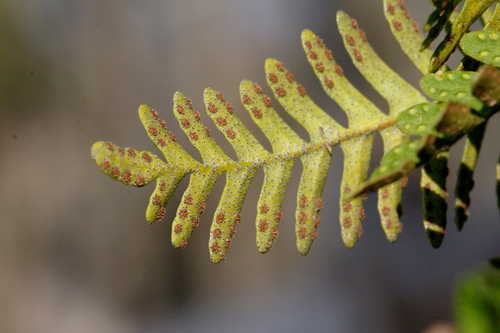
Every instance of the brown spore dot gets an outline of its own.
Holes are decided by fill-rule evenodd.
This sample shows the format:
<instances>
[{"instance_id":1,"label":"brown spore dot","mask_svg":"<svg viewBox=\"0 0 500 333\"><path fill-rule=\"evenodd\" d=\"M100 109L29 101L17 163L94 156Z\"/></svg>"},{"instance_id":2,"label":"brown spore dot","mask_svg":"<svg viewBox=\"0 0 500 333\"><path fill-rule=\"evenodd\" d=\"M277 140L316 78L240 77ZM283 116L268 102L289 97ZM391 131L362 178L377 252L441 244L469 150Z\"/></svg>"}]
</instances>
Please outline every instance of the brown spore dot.
<instances>
[{"instance_id":1,"label":"brown spore dot","mask_svg":"<svg viewBox=\"0 0 500 333\"><path fill-rule=\"evenodd\" d=\"M342 67L338 65L335 66L335 71L337 75L342 76L344 75Z\"/></svg>"},{"instance_id":2,"label":"brown spore dot","mask_svg":"<svg viewBox=\"0 0 500 333\"><path fill-rule=\"evenodd\" d=\"M276 227L272 229L271 234L272 239L274 240L278 237L279 233L278 229Z\"/></svg>"},{"instance_id":3,"label":"brown spore dot","mask_svg":"<svg viewBox=\"0 0 500 333\"><path fill-rule=\"evenodd\" d=\"M412 24L411 22L414 32L419 32L419 28L418 24L414 21L412 21Z\"/></svg>"},{"instance_id":4,"label":"brown spore dot","mask_svg":"<svg viewBox=\"0 0 500 333\"><path fill-rule=\"evenodd\" d=\"M312 45L311 41L307 41L304 43L305 45L308 49L312 49Z\"/></svg>"},{"instance_id":5,"label":"brown spore dot","mask_svg":"<svg viewBox=\"0 0 500 333\"><path fill-rule=\"evenodd\" d=\"M166 209L165 207L161 207L158 211L155 217L156 221L160 221L164 219L166 215Z\"/></svg>"},{"instance_id":6,"label":"brown spore dot","mask_svg":"<svg viewBox=\"0 0 500 333\"><path fill-rule=\"evenodd\" d=\"M166 184L167 186L166 182L162 181L163 182L160 182L159 189L162 193L163 192L166 190Z\"/></svg>"},{"instance_id":7,"label":"brown spore dot","mask_svg":"<svg viewBox=\"0 0 500 333\"><path fill-rule=\"evenodd\" d=\"M308 200L306 196L305 195L301 195L298 201L300 209L301 208L305 208L307 206Z\"/></svg>"},{"instance_id":8,"label":"brown spore dot","mask_svg":"<svg viewBox=\"0 0 500 333\"><path fill-rule=\"evenodd\" d=\"M216 222L220 224L224 222L225 218L225 214L222 212L220 213L218 213L216 217Z\"/></svg>"},{"instance_id":9,"label":"brown spore dot","mask_svg":"<svg viewBox=\"0 0 500 333\"><path fill-rule=\"evenodd\" d=\"M118 153L123 156L125 153L125 149L123 148L118 148Z\"/></svg>"},{"instance_id":10,"label":"brown spore dot","mask_svg":"<svg viewBox=\"0 0 500 333\"><path fill-rule=\"evenodd\" d=\"M319 227L320 223L321 220L319 215L315 215L314 220L314 227L317 228Z\"/></svg>"},{"instance_id":11,"label":"brown spore dot","mask_svg":"<svg viewBox=\"0 0 500 333\"><path fill-rule=\"evenodd\" d=\"M241 217L240 213L237 213L235 216L235 223L238 224L241 222Z\"/></svg>"},{"instance_id":12,"label":"brown spore dot","mask_svg":"<svg viewBox=\"0 0 500 333\"><path fill-rule=\"evenodd\" d=\"M328 60L332 61L333 59L333 54L331 50L329 49L325 49L325 55Z\"/></svg>"},{"instance_id":13,"label":"brown spore dot","mask_svg":"<svg viewBox=\"0 0 500 333\"><path fill-rule=\"evenodd\" d=\"M185 219L188 215L188 210L185 208L182 209L178 211L180 212L178 213L180 218Z\"/></svg>"},{"instance_id":14,"label":"brown spore dot","mask_svg":"<svg viewBox=\"0 0 500 333\"><path fill-rule=\"evenodd\" d=\"M350 217L345 217L342 222L343 227L346 228L350 228L352 225L352 221Z\"/></svg>"},{"instance_id":15,"label":"brown spore dot","mask_svg":"<svg viewBox=\"0 0 500 333\"><path fill-rule=\"evenodd\" d=\"M127 152L129 157L135 157L136 155L136 151L134 149L130 148L127 150Z\"/></svg>"},{"instance_id":16,"label":"brown spore dot","mask_svg":"<svg viewBox=\"0 0 500 333\"><path fill-rule=\"evenodd\" d=\"M111 172L111 176L114 177L118 177L120 175L120 171L118 167L113 167L115 168L112 168Z\"/></svg>"},{"instance_id":17,"label":"brown spore dot","mask_svg":"<svg viewBox=\"0 0 500 333\"><path fill-rule=\"evenodd\" d=\"M397 20L393 20L393 26L397 31L401 31L402 30L402 26L401 22Z\"/></svg>"},{"instance_id":18,"label":"brown spore dot","mask_svg":"<svg viewBox=\"0 0 500 333\"><path fill-rule=\"evenodd\" d=\"M196 121L200 121L201 117L200 113L199 111L195 111L194 113L194 117Z\"/></svg>"},{"instance_id":19,"label":"brown spore dot","mask_svg":"<svg viewBox=\"0 0 500 333\"><path fill-rule=\"evenodd\" d=\"M165 120L159 120L159 122L160 126L164 129L166 129L166 124Z\"/></svg>"},{"instance_id":20,"label":"brown spore dot","mask_svg":"<svg viewBox=\"0 0 500 333\"><path fill-rule=\"evenodd\" d=\"M169 139L174 142L176 141L176 135L172 132L168 132Z\"/></svg>"},{"instance_id":21,"label":"brown spore dot","mask_svg":"<svg viewBox=\"0 0 500 333\"><path fill-rule=\"evenodd\" d=\"M257 108L253 108L251 111L254 116L259 119L262 118L262 112L261 110Z\"/></svg>"},{"instance_id":22,"label":"brown spore dot","mask_svg":"<svg viewBox=\"0 0 500 333\"><path fill-rule=\"evenodd\" d=\"M206 206L207 206L205 201L203 201L199 203L199 208L200 214L202 214L206 208Z\"/></svg>"},{"instance_id":23,"label":"brown spore dot","mask_svg":"<svg viewBox=\"0 0 500 333\"><path fill-rule=\"evenodd\" d=\"M216 238L220 238L222 235L222 231L218 228L217 228L213 230L212 233L213 237Z\"/></svg>"},{"instance_id":24,"label":"brown spore dot","mask_svg":"<svg viewBox=\"0 0 500 333\"><path fill-rule=\"evenodd\" d=\"M252 103L252 99L247 95L243 95L242 98L242 100L243 104L247 104L247 105Z\"/></svg>"},{"instance_id":25,"label":"brown spore dot","mask_svg":"<svg viewBox=\"0 0 500 333\"><path fill-rule=\"evenodd\" d=\"M315 201L315 205L316 209L320 209L323 208L323 200L321 198L317 198Z\"/></svg>"},{"instance_id":26,"label":"brown spore dot","mask_svg":"<svg viewBox=\"0 0 500 333\"><path fill-rule=\"evenodd\" d=\"M279 87L275 89L276 94L280 97L282 97L286 96L286 90L284 88L280 87Z\"/></svg>"},{"instance_id":27,"label":"brown spore dot","mask_svg":"<svg viewBox=\"0 0 500 333\"><path fill-rule=\"evenodd\" d=\"M184 107L182 105L178 105L176 106L176 110L179 114L183 115L185 114Z\"/></svg>"},{"instance_id":28,"label":"brown spore dot","mask_svg":"<svg viewBox=\"0 0 500 333\"><path fill-rule=\"evenodd\" d=\"M225 105L226 109L229 114L233 114L234 110L231 104L227 103L225 103Z\"/></svg>"},{"instance_id":29,"label":"brown spore dot","mask_svg":"<svg viewBox=\"0 0 500 333\"><path fill-rule=\"evenodd\" d=\"M281 72L283 72L285 69L283 64L278 62L277 64L276 62L276 66L275 64L277 70Z\"/></svg>"},{"instance_id":30,"label":"brown spore dot","mask_svg":"<svg viewBox=\"0 0 500 333\"><path fill-rule=\"evenodd\" d=\"M188 205L192 205L193 201L193 198L191 194L187 194L189 195L186 195L184 199L184 203Z\"/></svg>"},{"instance_id":31,"label":"brown spore dot","mask_svg":"<svg viewBox=\"0 0 500 333\"><path fill-rule=\"evenodd\" d=\"M286 76L287 81L291 83L295 81L295 78L293 73L291 72L287 72L285 76Z\"/></svg>"},{"instance_id":32,"label":"brown spore dot","mask_svg":"<svg viewBox=\"0 0 500 333\"><path fill-rule=\"evenodd\" d=\"M268 222L264 219L262 219L261 221L260 219L258 226L258 230L261 232L265 232L267 230L268 226Z\"/></svg>"},{"instance_id":33,"label":"brown spore dot","mask_svg":"<svg viewBox=\"0 0 500 333\"><path fill-rule=\"evenodd\" d=\"M277 211L275 215L274 221L278 223L282 219L283 215L283 212L281 211Z\"/></svg>"},{"instance_id":34,"label":"brown spore dot","mask_svg":"<svg viewBox=\"0 0 500 333\"><path fill-rule=\"evenodd\" d=\"M220 247L215 241L210 247L211 251L214 253L219 253L220 251Z\"/></svg>"},{"instance_id":35,"label":"brown spore dot","mask_svg":"<svg viewBox=\"0 0 500 333\"><path fill-rule=\"evenodd\" d=\"M300 96L303 97L306 95L306 90L302 85L298 85L297 88L297 90Z\"/></svg>"},{"instance_id":36,"label":"brown spore dot","mask_svg":"<svg viewBox=\"0 0 500 333\"><path fill-rule=\"evenodd\" d=\"M386 206L382 208L382 215L385 216L389 216L389 215L391 211L389 207Z\"/></svg>"},{"instance_id":37,"label":"brown spore dot","mask_svg":"<svg viewBox=\"0 0 500 333\"><path fill-rule=\"evenodd\" d=\"M362 207L360 207L358 213L358 218L361 220L365 218L365 209Z\"/></svg>"},{"instance_id":38,"label":"brown spore dot","mask_svg":"<svg viewBox=\"0 0 500 333\"><path fill-rule=\"evenodd\" d=\"M358 29L358 23L356 19L351 19L351 24L352 28L357 29Z\"/></svg>"},{"instance_id":39,"label":"brown spore dot","mask_svg":"<svg viewBox=\"0 0 500 333\"><path fill-rule=\"evenodd\" d=\"M181 120L181 125L185 128L189 128L190 124L189 120L184 118L184 119Z\"/></svg>"},{"instance_id":40,"label":"brown spore dot","mask_svg":"<svg viewBox=\"0 0 500 333\"><path fill-rule=\"evenodd\" d=\"M346 38L347 43L352 46L356 45L355 44L355 41L353 37L349 35L347 35Z\"/></svg>"},{"instance_id":41,"label":"brown spore dot","mask_svg":"<svg viewBox=\"0 0 500 333\"><path fill-rule=\"evenodd\" d=\"M394 15L395 11L395 7L391 4L388 4L387 9L388 12L392 15Z\"/></svg>"},{"instance_id":42,"label":"brown spore dot","mask_svg":"<svg viewBox=\"0 0 500 333\"><path fill-rule=\"evenodd\" d=\"M358 49L354 49L354 56L356 61L361 62L362 62L363 58L363 56L362 55Z\"/></svg>"},{"instance_id":43,"label":"brown spore dot","mask_svg":"<svg viewBox=\"0 0 500 333\"><path fill-rule=\"evenodd\" d=\"M158 113L154 110L152 108L151 112L151 116L155 119L158 119Z\"/></svg>"},{"instance_id":44,"label":"brown spore dot","mask_svg":"<svg viewBox=\"0 0 500 333\"><path fill-rule=\"evenodd\" d=\"M116 149L115 148L114 144L113 144L110 142L106 142L105 144L108 150L112 152Z\"/></svg>"},{"instance_id":45,"label":"brown spore dot","mask_svg":"<svg viewBox=\"0 0 500 333\"><path fill-rule=\"evenodd\" d=\"M263 102L265 106L270 107L272 105L272 101L270 97L266 96L263 98Z\"/></svg>"},{"instance_id":46,"label":"brown spore dot","mask_svg":"<svg viewBox=\"0 0 500 333\"><path fill-rule=\"evenodd\" d=\"M278 78L276 74L274 73L269 73L268 77L269 81L273 83L277 83L278 82Z\"/></svg>"},{"instance_id":47,"label":"brown spore dot","mask_svg":"<svg viewBox=\"0 0 500 333\"><path fill-rule=\"evenodd\" d=\"M224 97L222 93L220 92L219 91L216 95L216 97L219 101L224 102Z\"/></svg>"},{"instance_id":48,"label":"brown spore dot","mask_svg":"<svg viewBox=\"0 0 500 333\"><path fill-rule=\"evenodd\" d=\"M322 65L324 64L320 62L316 64L315 67L318 72L323 73L325 69L324 65Z\"/></svg>"},{"instance_id":49,"label":"brown spore dot","mask_svg":"<svg viewBox=\"0 0 500 333\"><path fill-rule=\"evenodd\" d=\"M310 51L308 55L310 59L315 60L318 58L317 53L313 51Z\"/></svg>"},{"instance_id":50,"label":"brown spore dot","mask_svg":"<svg viewBox=\"0 0 500 333\"><path fill-rule=\"evenodd\" d=\"M326 77L324 80L324 83L327 88L332 89L334 87L334 83L330 78Z\"/></svg>"},{"instance_id":51,"label":"brown spore dot","mask_svg":"<svg viewBox=\"0 0 500 333\"><path fill-rule=\"evenodd\" d=\"M225 118L219 117L216 120L217 124L221 126L226 126L227 124L227 120Z\"/></svg>"},{"instance_id":52,"label":"brown spore dot","mask_svg":"<svg viewBox=\"0 0 500 333\"><path fill-rule=\"evenodd\" d=\"M229 130L225 130L227 131L225 132L227 137L230 139L234 139L236 136L235 132L231 129L227 129Z\"/></svg>"},{"instance_id":53,"label":"brown spore dot","mask_svg":"<svg viewBox=\"0 0 500 333\"><path fill-rule=\"evenodd\" d=\"M342 208L345 212L349 212L351 210L352 206L353 205L349 202L345 202L342 204Z\"/></svg>"},{"instance_id":54,"label":"brown spore dot","mask_svg":"<svg viewBox=\"0 0 500 333\"><path fill-rule=\"evenodd\" d=\"M148 163L150 163L152 161L152 157L147 153L143 153L142 158L142 159Z\"/></svg>"},{"instance_id":55,"label":"brown spore dot","mask_svg":"<svg viewBox=\"0 0 500 333\"><path fill-rule=\"evenodd\" d=\"M226 249L230 249L232 244L232 243L230 239L229 239L225 241L225 245L224 245Z\"/></svg>"},{"instance_id":56,"label":"brown spore dot","mask_svg":"<svg viewBox=\"0 0 500 333\"><path fill-rule=\"evenodd\" d=\"M307 214L305 212L301 211L298 215L298 220L299 224L301 224L305 223L305 222L307 218Z\"/></svg>"},{"instance_id":57,"label":"brown spore dot","mask_svg":"<svg viewBox=\"0 0 500 333\"><path fill-rule=\"evenodd\" d=\"M129 183L131 180L132 175L130 171L126 170L123 174L122 176L122 180L126 183Z\"/></svg>"},{"instance_id":58,"label":"brown spore dot","mask_svg":"<svg viewBox=\"0 0 500 333\"><path fill-rule=\"evenodd\" d=\"M265 214L265 213L269 212L269 206L265 204L261 206L260 206L259 210L261 214Z\"/></svg>"},{"instance_id":59,"label":"brown spore dot","mask_svg":"<svg viewBox=\"0 0 500 333\"><path fill-rule=\"evenodd\" d=\"M111 165L109 161L105 160L107 161L105 161L101 164L101 168L104 169L108 169L110 166Z\"/></svg>"},{"instance_id":60,"label":"brown spore dot","mask_svg":"<svg viewBox=\"0 0 500 333\"><path fill-rule=\"evenodd\" d=\"M157 136L158 134L158 130L156 128L152 127L148 127L148 133L153 136Z\"/></svg>"},{"instance_id":61,"label":"brown spore dot","mask_svg":"<svg viewBox=\"0 0 500 333\"><path fill-rule=\"evenodd\" d=\"M300 227L297 233L297 234L300 240L301 239L305 239L307 235L307 229L304 227Z\"/></svg>"},{"instance_id":62,"label":"brown spore dot","mask_svg":"<svg viewBox=\"0 0 500 333\"><path fill-rule=\"evenodd\" d=\"M312 240L315 240L316 239L318 235L318 231L316 230L314 230L310 232L310 236Z\"/></svg>"},{"instance_id":63,"label":"brown spore dot","mask_svg":"<svg viewBox=\"0 0 500 333\"><path fill-rule=\"evenodd\" d=\"M263 92L263 90L261 86L255 83L254 84L254 89L257 94L262 94Z\"/></svg>"},{"instance_id":64,"label":"brown spore dot","mask_svg":"<svg viewBox=\"0 0 500 333\"><path fill-rule=\"evenodd\" d=\"M209 103L207 109L208 107L208 110L212 113L216 113L218 110L216 106L212 103Z\"/></svg>"},{"instance_id":65,"label":"brown spore dot","mask_svg":"<svg viewBox=\"0 0 500 333\"><path fill-rule=\"evenodd\" d=\"M359 31L359 35L362 41L366 42L367 41L367 37L365 31L360 29Z\"/></svg>"},{"instance_id":66,"label":"brown spore dot","mask_svg":"<svg viewBox=\"0 0 500 333\"><path fill-rule=\"evenodd\" d=\"M180 224L176 224L174 227L174 233L178 234L182 232L183 228L184 227Z\"/></svg>"},{"instance_id":67,"label":"brown spore dot","mask_svg":"<svg viewBox=\"0 0 500 333\"><path fill-rule=\"evenodd\" d=\"M317 45L322 48L324 45L324 43L322 39L318 37L317 36L316 41Z\"/></svg>"},{"instance_id":68,"label":"brown spore dot","mask_svg":"<svg viewBox=\"0 0 500 333\"><path fill-rule=\"evenodd\" d=\"M191 132L190 131L189 136L192 140L197 141L199 138L197 133L195 132Z\"/></svg>"},{"instance_id":69,"label":"brown spore dot","mask_svg":"<svg viewBox=\"0 0 500 333\"><path fill-rule=\"evenodd\" d=\"M157 140L158 145L161 147L165 147L166 145L166 141L164 139L160 138Z\"/></svg>"},{"instance_id":70,"label":"brown spore dot","mask_svg":"<svg viewBox=\"0 0 500 333\"><path fill-rule=\"evenodd\" d=\"M138 176L135 182L136 187L137 186L141 186L145 185L145 180L143 176Z\"/></svg>"}]
</instances>

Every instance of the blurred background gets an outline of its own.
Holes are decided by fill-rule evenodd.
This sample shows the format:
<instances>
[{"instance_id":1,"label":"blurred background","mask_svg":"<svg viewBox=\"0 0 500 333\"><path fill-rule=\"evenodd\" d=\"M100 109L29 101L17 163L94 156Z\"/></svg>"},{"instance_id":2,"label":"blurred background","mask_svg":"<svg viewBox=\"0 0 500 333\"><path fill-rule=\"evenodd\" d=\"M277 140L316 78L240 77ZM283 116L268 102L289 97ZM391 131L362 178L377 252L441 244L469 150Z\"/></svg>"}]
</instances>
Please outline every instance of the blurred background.
<instances>
[{"instance_id":1,"label":"blurred background","mask_svg":"<svg viewBox=\"0 0 500 333\"><path fill-rule=\"evenodd\" d=\"M233 103L242 119L262 140L262 136L239 104L238 86L241 79L251 79L264 85L263 67L266 56L281 59L306 87L316 102L344 125L347 118L323 92L305 58L300 43L300 31L306 27L316 31L325 41L354 84L385 111L386 104L351 65L336 29L335 12L341 8L357 19L381 57L412 83L418 84L419 73L397 47L383 16L382 1L217 0L115 1L0 0L0 180L0 260L1 332L121 332L359 332L420 332L437 321L452 321L451 297L454 281L460 273L476 269L485 260L500 253L500 223L494 195L495 161L498 155L499 117L490 122L477 172L470 219L463 233L456 232L450 212L449 231L440 250L431 249L423 233L418 175L412 176L404 198L404 231L398 243L388 244L380 227L373 194L366 202L365 234L354 249L346 249L341 242L337 218L342 152L335 148L333 163L325 190L320 233L308 258L299 256L294 247L293 216L300 165L295 166L294 177L287 192L280 237L270 253L261 256L256 250L254 236L255 205L263 175L259 173L244 204L242 223L226 261L220 265L209 264L207 246L209 223L224 184L222 177L211 197L208 211L188 248L179 250L170 246L170 223L186 181L169 204L166 222L147 226L143 216L152 186L140 189L125 187L101 173L89 156L92 142L107 139L117 144L155 151L139 122L136 109L142 103L155 107L169 124L174 124L171 99L176 89L186 93L201 110L203 88L209 86L219 90ZM407 3L414 18L421 24L432 9L428 1L414 1ZM460 145L453 150L449 185L452 190L461 151ZM180 129L170 126L181 142L189 146ZM234 156L219 134L216 138ZM305 139L306 132L292 124Z\"/></svg>"}]
</instances>

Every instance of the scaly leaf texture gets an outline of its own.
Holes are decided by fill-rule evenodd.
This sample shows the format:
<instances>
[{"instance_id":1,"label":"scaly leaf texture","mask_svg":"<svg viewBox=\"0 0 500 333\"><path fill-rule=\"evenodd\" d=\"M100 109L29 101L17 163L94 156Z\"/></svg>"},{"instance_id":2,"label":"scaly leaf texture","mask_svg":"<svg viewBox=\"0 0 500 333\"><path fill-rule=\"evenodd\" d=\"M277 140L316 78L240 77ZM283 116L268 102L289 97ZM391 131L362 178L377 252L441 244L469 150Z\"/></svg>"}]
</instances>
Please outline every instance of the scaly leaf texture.
<instances>
[{"instance_id":1,"label":"scaly leaf texture","mask_svg":"<svg viewBox=\"0 0 500 333\"><path fill-rule=\"evenodd\" d=\"M465 0L464 4L458 16L454 20L452 25L445 39L439 44L434 53L430 63L429 72L436 72L447 60L461 40L463 35L467 32L469 28L482 13L491 6L491 4L496 0Z\"/></svg>"}]
</instances>

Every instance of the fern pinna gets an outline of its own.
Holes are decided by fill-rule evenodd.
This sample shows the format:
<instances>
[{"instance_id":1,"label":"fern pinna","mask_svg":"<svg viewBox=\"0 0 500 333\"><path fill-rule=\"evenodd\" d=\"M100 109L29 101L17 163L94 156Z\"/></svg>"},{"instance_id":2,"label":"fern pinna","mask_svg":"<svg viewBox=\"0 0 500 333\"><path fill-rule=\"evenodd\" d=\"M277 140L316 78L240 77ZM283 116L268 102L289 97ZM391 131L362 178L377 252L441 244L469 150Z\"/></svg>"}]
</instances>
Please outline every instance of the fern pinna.
<instances>
[{"instance_id":1,"label":"fern pinna","mask_svg":"<svg viewBox=\"0 0 500 333\"><path fill-rule=\"evenodd\" d=\"M257 83L245 80L240 83L241 102L254 121L270 141L273 152L267 151L241 121L233 107L220 92L208 87L204 92L205 112L236 151L238 160L229 158L211 136L189 98L177 91L174 96L173 112L189 141L200 152L202 163L190 156L176 140L156 111L145 105L139 107L139 117L148 135L165 157L161 159L151 152L119 147L109 142L96 142L92 147L92 156L103 172L126 185L140 187L157 181L146 211L147 222L161 221L165 216L165 205L183 177L190 175L190 181L183 195L172 225L172 242L175 247L186 247L193 231L199 224L207 198L219 176L226 173L226 184L211 224L209 244L210 259L214 262L222 261L231 245L232 238L241 219L240 213L244 198L258 168L263 168L265 176L257 206L256 239L258 251L267 252L279 235L278 227L283 215L281 207L294 164L298 158L302 164L302 172L298 189L295 228L297 248L300 254L307 255L317 234L323 202L322 194L332 157L332 147L339 144L345 156L341 186L339 222L343 241L348 248L354 245L362 233L364 193L378 190L378 208L382 227L389 241L395 241L402 229L400 202L406 174L422 165L422 185L426 212L424 225L433 246L439 246L444 235L446 220L446 180L448 147L464 134L470 133L465 155L468 176L472 174L479 149L476 139L482 136L486 122L496 109L497 90L490 88L498 85L499 46L492 34L496 34L496 28L479 32L478 36L465 36L462 47L476 61L493 65L480 72L452 71L425 75L421 84L424 91L437 102L430 103L418 90L403 79L380 59L368 43L366 35L356 21L343 12L338 12L337 23L346 48L355 66L368 81L387 101L389 112L383 112L350 83L322 39L310 30L302 31L302 43L307 59L325 91L346 113L349 126L343 127L317 106L291 72L279 60L267 59L265 65L267 83L280 104L308 133L311 141L307 142L298 136L273 107L271 99ZM393 33L403 50L423 74L437 63L430 49L419 50L424 40L402 1L386 0L384 4L385 15ZM368 178L368 171L375 132L382 136L385 154L378 169ZM467 185L459 185L457 205L462 210L458 225L463 226L471 180ZM439 59L445 59L451 53L449 46L445 52L440 51ZM491 23L499 18L498 10L490 18ZM489 87L481 90L481 82ZM488 8L483 6L479 14Z\"/></svg>"}]
</instances>

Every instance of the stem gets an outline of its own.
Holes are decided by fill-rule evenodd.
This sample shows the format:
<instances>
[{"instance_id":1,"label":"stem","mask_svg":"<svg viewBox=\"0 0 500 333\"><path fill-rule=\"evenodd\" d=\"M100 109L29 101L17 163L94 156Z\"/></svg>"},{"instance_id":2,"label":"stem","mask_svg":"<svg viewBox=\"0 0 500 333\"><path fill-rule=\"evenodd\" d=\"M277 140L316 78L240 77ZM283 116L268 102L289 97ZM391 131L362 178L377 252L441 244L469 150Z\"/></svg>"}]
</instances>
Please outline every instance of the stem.
<instances>
[{"instance_id":1,"label":"stem","mask_svg":"<svg viewBox=\"0 0 500 333\"><path fill-rule=\"evenodd\" d=\"M225 172L230 170L242 168L255 168L274 163L274 162L288 160L300 157L327 148L331 148L341 143L355 138L372 134L392 126L396 123L397 116L391 116L380 122L373 125L357 129L348 129L344 132L336 137L327 139L323 141L307 144L301 149L284 153L280 153L270 154L268 158L258 160L248 161L231 162L222 164L209 165L205 164L200 164L199 166L189 170L189 173L199 172L208 168L211 169L216 169L221 172Z\"/></svg>"}]
</instances>

